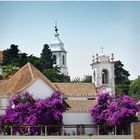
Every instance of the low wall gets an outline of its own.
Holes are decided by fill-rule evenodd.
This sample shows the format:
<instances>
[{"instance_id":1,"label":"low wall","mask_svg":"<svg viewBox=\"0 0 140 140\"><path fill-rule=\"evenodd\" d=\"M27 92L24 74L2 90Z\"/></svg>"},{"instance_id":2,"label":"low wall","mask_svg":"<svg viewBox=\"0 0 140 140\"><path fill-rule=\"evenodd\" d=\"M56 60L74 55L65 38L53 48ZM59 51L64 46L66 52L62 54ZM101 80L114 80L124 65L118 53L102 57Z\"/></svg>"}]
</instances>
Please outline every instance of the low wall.
<instances>
[{"instance_id":1,"label":"low wall","mask_svg":"<svg viewBox=\"0 0 140 140\"><path fill-rule=\"evenodd\" d=\"M136 123L132 123L131 126L131 135L90 135L92 136L86 135L82 135L66 136L18 136L12 135L13 136L6 135L8 136L4 135L5 136L1 135L0 134L0 139L140 139L140 122L134 122Z\"/></svg>"},{"instance_id":2,"label":"low wall","mask_svg":"<svg viewBox=\"0 0 140 140\"><path fill-rule=\"evenodd\" d=\"M132 130L133 132L132 131L134 139L140 139L140 122L135 122L137 123L132 123Z\"/></svg>"},{"instance_id":3,"label":"low wall","mask_svg":"<svg viewBox=\"0 0 140 140\"><path fill-rule=\"evenodd\" d=\"M133 139L133 136L131 135L100 135L96 136L98 135L88 136L84 136L80 135L82 136L0 136L0 139Z\"/></svg>"}]
</instances>

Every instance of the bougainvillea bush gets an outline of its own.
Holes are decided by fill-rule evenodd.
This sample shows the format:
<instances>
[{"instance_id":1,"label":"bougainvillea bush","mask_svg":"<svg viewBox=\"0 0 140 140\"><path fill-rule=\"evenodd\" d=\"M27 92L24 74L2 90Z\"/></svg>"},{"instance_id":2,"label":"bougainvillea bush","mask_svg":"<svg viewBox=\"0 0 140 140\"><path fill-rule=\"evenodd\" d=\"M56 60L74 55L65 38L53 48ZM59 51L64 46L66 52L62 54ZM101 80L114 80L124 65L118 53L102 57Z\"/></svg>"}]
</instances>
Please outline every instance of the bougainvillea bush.
<instances>
[{"instance_id":1,"label":"bougainvillea bush","mask_svg":"<svg viewBox=\"0 0 140 140\"><path fill-rule=\"evenodd\" d=\"M111 96L107 93L102 93L104 94L99 94L97 98L97 103L91 110L91 115L96 122L100 127L101 125L103 129L107 131L110 127L112 127L116 125L119 129L122 129L129 126L131 122L137 121L136 113L140 110L140 108L139 104L137 104L136 100L126 95L120 96Z\"/></svg>"},{"instance_id":2,"label":"bougainvillea bush","mask_svg":"<svg viewBox=\"0 0 140 140\"><path fill-rule=\"evenodd\" d=\"M52 96L46 99L34 99L30 93L26 92L12 97L9 102L9 105L6 110L6 114L5 115L1 117L0 122L3 129L8 135L10 132L10 127L7 126L12 125L13 125L13 133L17 133L24 134L27 132L26 126L25 128L20 128L17 126L25 125L36 126L43 125L54 126L58 126L62 124L62 115L65 110L64 104L63 103L60 97L61 94L59 92L55 92ZM36 127L30 127L30 134L35 134L40 133L40 129ZM54 132L57 131L57 128L53 127L48 127L48 133Z\"/></svg>"}]
</instances>

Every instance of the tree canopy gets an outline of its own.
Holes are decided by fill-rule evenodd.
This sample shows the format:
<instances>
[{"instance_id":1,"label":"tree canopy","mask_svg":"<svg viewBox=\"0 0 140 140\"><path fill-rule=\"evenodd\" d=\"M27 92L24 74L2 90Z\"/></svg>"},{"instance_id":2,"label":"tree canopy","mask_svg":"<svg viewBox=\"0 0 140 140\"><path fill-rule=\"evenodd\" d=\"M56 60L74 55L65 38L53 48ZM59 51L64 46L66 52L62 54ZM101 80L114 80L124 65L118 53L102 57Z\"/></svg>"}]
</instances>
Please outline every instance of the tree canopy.
<instances>
[{"instance_id":1,"label":"tree canopy","mask_svg":"<svg viewBox=\"0 0 140 140\"><path fill-rule=\"evenodd\" d=\"M138 100L139 102L140 100L140 76L138 76L138 78L134 80L131 81L129 88L129 95Z\"/></svg>"},{"instance_id":2,"label":"tree canopy","mask_svg":"<svg viewBox=\"0 0 140 140\"><path fill-rule=\"evenodd\" d=\"M92 76L90 75L84 75L84 77L82 78L78 77L74 78L75 79L70 82L74 83L91 83L92 81Z\"/></svg>"},{"instance_id":3,"label":"tree canopy","mask_svg":"<svg viewBox=\"0 0 140 140\"><path fill-rule=\"evenodd\" d=\"M8 65L10 66L3 66L3 74L2 72L3 79L9 79L13 74L19 70L19 67L15 66Z\"/></svg>"},{"instance_id":4,"label":"tree canopy","mask_svg":"<svg viewBox=\"0 0 140 140\"><path fill-rule=\"evenodd\" d=\"M47 76L52 82L60 82L58 83L65 82L69 82L70 81L70 77L68 76L66 76L60 73L60 71L53 69L44 69L43 72L43 74Z\"/></svg>"},{"instance_id":5,"label":"tree canopy","mask_svg":"<svg viewBox=\"0 0 140 140\"><path fill-rule=\"evenodd\" d=\"M9 49L3 51L3 54L4 56L2 64L5 65L11 65L11 63L14 65L18 64L16 62L19 57L19 52L18 45L12 44Z\"/></svg>"},{"instance_id":6,"label":"tree canopy","mask_svg":"<svg viewBox=\"0 0 140 140\"><path fill-rule=\"evenodd\" d=\"M10 127L7 126L12 125L13 125L13 133L17 133L24 134L27 132L27 129L20 129L17 127L15 126L28 125L32 126L45 125L55 125L53 126L61 125L62 123L62 118L63 120L62 114L65 110L65 108L62 101L60 97L61 94L59 92L55 92L50 98L42 99L37 99L33 98L33 96L27 92L20 94L12 97L9 102L9 105L6 110L6 114L1 117L0 122L1 125L4 132L8 134L10 133ZM39 129L35 128L32 128L30 131L30 135L35 134L39 132ZM58 132L58 129L50 127L49 129L48 127L48 134L57 130Z\"/></svg>"},{"instance_id":7,"label":"tree canopy","mask_svg":"<svg viewBox=\"0 0 140 140\"><path fill-rule=\"evenodd\" d=\"M70 82L70 77L65 75L61 73L58 67L54 67L53 65L54 61L52 55L52 53L48 45L46 43L43 47L42 51L39 58L33 55L29 55L25 53L23 53L18 49L18 45L12 44L9 49L4 50L4 58L2 64L4 66L13 67L17 67L21 68L23 66L28 62L32 63L35 67L36 67L45 75L53 82ZM7 72L7 75L10 75L11 73L8 74L8 70ZM12 72L17 72L15 71L14 71ZM2 80L2 77L1 78Z\"/></svg>"},{"instance_id":8,"label":"tree canopy","mask_svg":"<svg viewBox=\"0 0 140 140\"><path fill-rule=\"evenodd\" d=\"M42 51L41 56L42 69L52 69L53 68L54 60L53 59L51 50L50 50L48 45L46 44L45 44Z\"/></svg>"},{"instance_id":9,"label":"tree canopy","mask_svg":"<svg viewBox=\"0 0 140 140\"><path fill-rule=\"evenodd\" d=\"M116 61L114 66L115 68L115 79L116 93L127 94L128 94L129 86L130 82L129 78L130 74L128 71L123 68L124 66L121 61Z\"/></svg>"}]
</instances>

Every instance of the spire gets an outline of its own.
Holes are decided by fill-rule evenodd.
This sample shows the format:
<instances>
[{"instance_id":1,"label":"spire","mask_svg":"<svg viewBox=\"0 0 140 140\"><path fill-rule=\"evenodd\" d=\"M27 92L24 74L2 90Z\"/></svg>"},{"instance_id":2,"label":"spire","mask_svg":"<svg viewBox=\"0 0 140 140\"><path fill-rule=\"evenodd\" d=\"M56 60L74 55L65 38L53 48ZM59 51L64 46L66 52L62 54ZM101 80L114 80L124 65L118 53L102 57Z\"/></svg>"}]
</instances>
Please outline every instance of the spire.
<instances>
[{"instance_id":1,"label":"spire","mask_svg":"<svg viewBox=\"0 0 140 140\"><path fill-rule=\"evenodd\" d=\"M61 41L59 37L58 29L57 25L57 21L55 21L55 31L56 33L54 35L57 41L58 40L60 43Z\"/></svg>"}]
</instances>

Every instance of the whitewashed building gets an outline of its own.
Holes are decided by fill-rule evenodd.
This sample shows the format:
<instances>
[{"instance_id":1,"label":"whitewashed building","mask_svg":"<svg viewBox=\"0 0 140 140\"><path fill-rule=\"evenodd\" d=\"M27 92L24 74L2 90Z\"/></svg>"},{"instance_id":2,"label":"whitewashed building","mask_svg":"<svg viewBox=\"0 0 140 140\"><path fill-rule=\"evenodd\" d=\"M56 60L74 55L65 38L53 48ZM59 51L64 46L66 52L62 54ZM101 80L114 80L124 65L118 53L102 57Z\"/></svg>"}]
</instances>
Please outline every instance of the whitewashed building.
<instances>
[{"instance_id":1,"label":"whitewashed building","mask_svg":"<svg viewBox=\"0 0 140 140\"><path fill-rule=\"evenodd\" d=\"M35 98L44 98L49 97L51 96L53 92L57 91L61 92L63 98L68 107L66 111L63 115L63 123L66 124L72 125L85 124L93 124L93 121L90 115L90 108L94 106L95 104L95 99L97 92L94 83L53 83L44 75L36 68L35 68L32 64L28 63L24 66L17 72L8 80L0 81L0 115L3 115L8 104L9 98L13 95L19 94L23 92L27 91L32 94ZM93 128L81 128L81 130L80 134L89 134L94 133L94 132ZM76 129L69 128L68 130L67 128L64 130L68 132L67 133L71 134L74 130L76 134Z\"/></svg>"},{"instance_id":2,"label":"whitewashed building","mask_svg":"<svg viewBox=\"0 0 140 140\"><path fill-rule=\"evenodd\" d=\"M104 92L115 93L114 74L114 59L113 54L111 58L103 53L100 55L96 54L96 58L93 58L92 67L92 83L53 83L35 67L32 64L28 63L24 66L9 79L8 80L0 81L0 115L3 115L8 104L8 102L11 96L17 94L27 91L31 94L36 98L43 98L50 97L55 91L59 91L62 95L62 99L63 99L67 106L67 110L63 115L63 123L66 125L77 125L77 127L84 125L89 125L94 123L90 114L90 110L96 103L97 89ZM55 42L49 45L52 52L53 57L55 61L54 65L60 67L61 73L68 76L67 61L67 53L64 47L64 43L60 40L58 30L56 25L55 28ZM72 128L65 128L65 131L71 135L74 131L76 135L79 133L82 134L94 134L96 130L93 128L87 128L81 127L80 129ZM77 132L78 129L81 132Z\"/></svg>"},{"instance_id":3,"label":"whitewashed building","mask_svg":"<svg viewBox=\"0 0 140 140\"><path fill-rule=\"evenodd\" d=\"M9 79L7 80L1 80L0 83L0 114L3 114L8 104L9 99L12 95L19 94L23 92L27 91L32 94L35 98L45 98L51 96L51 95L53 92L58 90L54 84L44 75L37 69L32 65L32 64L28 63L24 66Z\"/></svg>"},{"instance_id":4,"label":"whitewashed building","mask_svg":"<svg viewBox=\"0 0 140 140\"><path fill-rule=\"evenodd\" d=\"M63 115L63 123L66 124L76 124L77 126L81 124L81 125L83 124L85 125L94 124L92 118L90 114L90 110L96 103L96 96L97 92L94 83L55 83L55 84L60 90L63 96L63 98L68 105L69 105L69 107L65 113ZM81 134L91 134L95 133L95 129L93 128L81 128L80 133ZM72 134L73 132L73 131L77 133L76 130L76 128L67 128L65 129L67 133Z\"/></svg>"}]
</instances>

